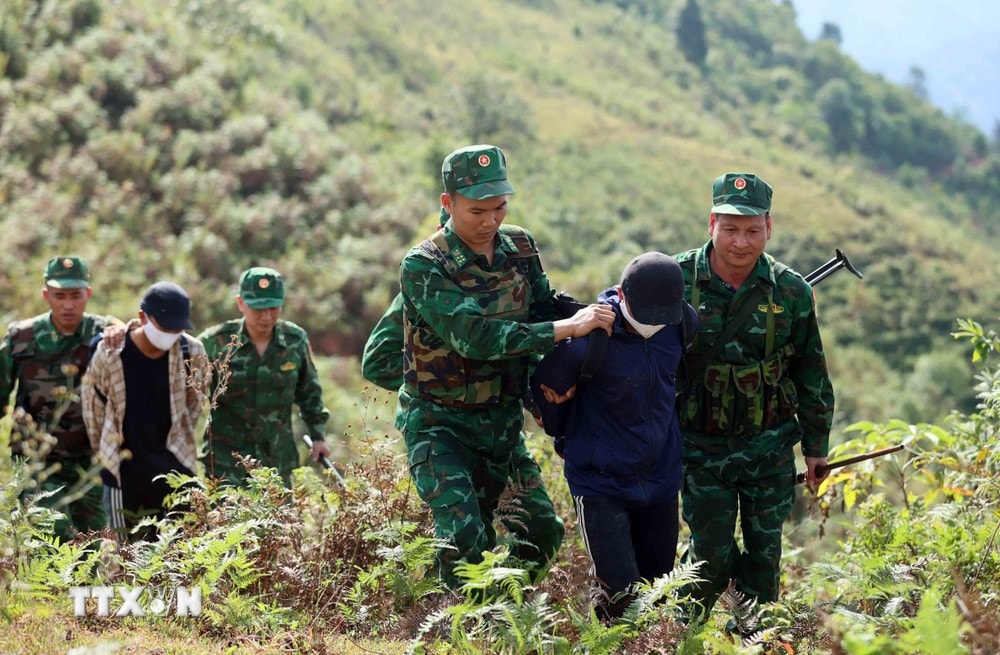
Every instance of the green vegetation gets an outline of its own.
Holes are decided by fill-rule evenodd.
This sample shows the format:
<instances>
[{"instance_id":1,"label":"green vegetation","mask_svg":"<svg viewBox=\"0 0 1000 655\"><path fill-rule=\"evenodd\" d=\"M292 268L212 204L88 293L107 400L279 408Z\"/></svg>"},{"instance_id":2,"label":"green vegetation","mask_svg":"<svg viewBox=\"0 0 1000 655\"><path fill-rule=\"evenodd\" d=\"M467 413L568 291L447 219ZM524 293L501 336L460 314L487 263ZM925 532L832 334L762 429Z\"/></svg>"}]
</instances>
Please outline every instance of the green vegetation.
<instances>
[{"instance_id":1,"label":"green vegetation","mask_svg":"<svg viewBox=\"0 0 1000 655\"><path fill-rule=\"evenodd\" d=\"M977 390L981 405L974 414L953 416L947 426L893 422L852 426L861 435L838 448L837 456L902 442L904 452L840 471L823 483L814 499L825 523L836 523L823 538L839 547L818 561L787 545L782 600L763 608L729 591L709 616L688 622L679 620L692 605L678 590L697 574L697 565L679 564L672 574L645 585L623 619L606 626L589 609L589 565L578 539L568 539L546 579L532 587L527 573L507 561L510 535L479 564L459 567L466 584L461 593L446 591L429 571L436 546L429 516L410 486L407 468L392 439L358 435L362 457L347 470L348 489L300 468L289 491L275 471L247 462L252 474L244 488L175 477L176 504L190 509L159 525L159 538L118 548L101 534L62 544L50 537L52 510L40 508L35 490L48 442L44 437L26 463L9 459L7 417L0 432L0 483L0 615L9 628L0 634L0 650L42 655L70 645L136 652L135 633L169 644L170 652L449 653L555 654L668 653L743 655L789 652L840 655L989 654L1000 648L1000 446L997 427L1000 423L1000 337L967 320L955 335L969 341L983 370ZM162 599L168 611L157 614L145 600L146 617L100 617L92 600L86 617L73 617L69 588L76 585L143 587L150 597ZM571 517L570 498L550 450L540 453L544 474L562 516ZM200 616L175 616L177 586L203 593ZM497 510L516 519L519 490L511 486ZM40 632L40 616L59 629ZM725 632L732 620L743 636Z\"/></svg>"},{"instance_id":2,"label":"green vegetation","mask_svg":"<svg viewBox=\"0 0 1000 655\"><path fill-rule=\"evenodd\" d=\"M995 364L971 380L996 350L996 336L963 322L980 360L971 365L951 335L956 316L989 322L1000 316L1000 213L1000 133L988 136L932 107L916 92L864 72L829 38L808 42L795 27L793 3L764 0L553 0L477 4L407 0L163 0L0 0L0 319L6 322L39 312L42 264L55 253L86 256L95 274L91 310L129 318L145 285L168 277L189 289L199 329L237 314L232 297L238 272L256 263L278 267L290 283L285 316L310 330L333 415L330 428L358 486L342 498L307 474L292 494L281 492L263 471L254 489L199 488L206 512L183 523L151 551L107 554L107 570L80 544L46 543L42 515L18 507L16 491L36 476L5 466L0 526L0 612L13 627L0 635L0 649L44 653L101 642L106 622L69 619L64 587L99 571L113 581L181 579L199 585L210 573L185 541L223 550L231 565L210 584L214 610L196 621L198 636L178 620L113 624L111 641L147 634L174 652L362 651L375 638L378 652L418 651L412 639L465 635L473 644L519 643L506 652L562 652L585 643L593 653L667 642L680 652L757 653L777 635L803 653L910 653L921 637L938 652L996 652L997 614L997 377ZM844 453L906 438L907 458L843 472L825 487L816 505L831 518L819 526L806 520L790 532L786 600L760 621L771 633L754 646L727 642L714 615L703 627L675 625L670 584L658 591L669 600L608 631L590 625L580 593L587 568L575 543L540 589L475 603L431 589L422 574L428 530L393 454L392 395L364 389L356 361L369 330L395 292L397 261L437 220L440 161L454 146L479 141L496 142L507 150L516 191L510 220L533 230L552 281L581 297L595 296L637 251L693 248L705 240L711 179L728 170L754 170L775 186L773 254L804 273L843 249L866 275L863 282L838 274L816 292L838 400L836 441ZM699 8L705 50L681 23L693 20L691 6ZM573 514L556 469L549 472L565 518ZM251 517L238 512L266 502L283 509ZM731 598L728 612L753 618L756 611ZM33 636L52 624L67 628L48 642ZM385 510L373 517L361 499Z\"/></svg>"}]
</instances>

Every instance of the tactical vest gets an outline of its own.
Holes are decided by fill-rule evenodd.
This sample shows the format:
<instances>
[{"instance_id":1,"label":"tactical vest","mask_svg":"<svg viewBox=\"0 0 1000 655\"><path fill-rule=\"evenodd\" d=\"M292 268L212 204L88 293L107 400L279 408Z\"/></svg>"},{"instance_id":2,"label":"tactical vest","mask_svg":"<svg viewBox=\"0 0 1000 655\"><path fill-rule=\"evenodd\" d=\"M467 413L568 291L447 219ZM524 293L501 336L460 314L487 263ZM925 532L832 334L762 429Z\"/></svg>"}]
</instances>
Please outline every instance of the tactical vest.
<instances>
[{"instance_id":1,"label":"tactical vest","mask_svg":"<svg viewBox=\"0 0 1000 655\"><path fill-rule=\"evenodd\" d=\"M404 385L418 396L440 405L482 408L522 398L527 388L527 365L524 357L489 360L475 360L464 358L427 326L413 323L404 313ZM516 252L506 252L506 259L497 271L484 270L477 262L478 257L468 261L464 252L452 250L447 241L445 231L441 230L420 244L421 254L432 259L442 266L452 281L476 300L486 318L524 321L528 319L531 300L531 283L529 276L532 260L539 256L527 233L515 226L503 226L500 233L516 247Z\"/></svg>"},{"instance_id":2,"label":"tactical vest","mask_svg":"<svg viewBox=\"0 0 1000 655\"><path fill-rule=\"evenodd\" d=\"M34 343L34 319L14 323L10 328L11 355L18 373L18 383L15 403L31 416L35 423L57 439L56 454L72 456L86 456L90 451L79 396L81 381L90 359L89 342L85 339L68 351L39 352Z\"/></svg>"},{"instance_id":3,"label":"tactical vest","mask_svg":"<svg viewBox=\"0 0 1000 655\"><path fill-rule=\"evenodd\" d=\"M768 287L761 309L766 312L764 357L759 361L740 364L732 364L716 361L709 363L701 374L690 380L680 403L679 419L683 428L707 434L735 437L750 437L794 418L798 408L797 388L786 374L796 354L791 342L775 349L775 333L774 290ZM696 359L700 352L711 347L699 336L687 359ZM691 304L698 310L700 303L700 284L694 278L691 287ZM772 260L775 281L787 270L787 266ZM696 257L694 266L696 279L699 261ZM746 334L746 327L741 327L736 334Z\"/></svg>"}]
</instances>

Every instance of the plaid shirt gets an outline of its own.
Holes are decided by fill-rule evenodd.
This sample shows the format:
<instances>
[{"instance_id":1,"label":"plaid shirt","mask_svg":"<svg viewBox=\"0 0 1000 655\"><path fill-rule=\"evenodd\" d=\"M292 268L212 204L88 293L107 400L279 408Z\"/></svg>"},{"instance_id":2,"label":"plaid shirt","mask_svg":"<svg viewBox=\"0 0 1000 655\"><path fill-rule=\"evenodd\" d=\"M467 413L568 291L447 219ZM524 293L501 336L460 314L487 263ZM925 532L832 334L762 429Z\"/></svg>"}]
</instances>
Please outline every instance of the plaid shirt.
<instances>
[{"instance_id":1,"label":"plaid shirt","mask_svg":"<svg viewBox=\"0 0 1000 655\"><path fill-rule=\"evenodd\" d=\"M120 465L122 460L123 424L126 402L126 389L121 354L122 348L111 351L102 340L98 346L83 379L81 393L84 420L91 445L103 467L121 484ZM194 430L202 411L206 376L207 361L203 345L196 339L185 334L181 337L188 342L190 355L186 363L179 340L171 347L168 357L170 397L171 427L167 437L166 446L185 467L195 472L197 459Z\"/></svg>"}]
</instances>

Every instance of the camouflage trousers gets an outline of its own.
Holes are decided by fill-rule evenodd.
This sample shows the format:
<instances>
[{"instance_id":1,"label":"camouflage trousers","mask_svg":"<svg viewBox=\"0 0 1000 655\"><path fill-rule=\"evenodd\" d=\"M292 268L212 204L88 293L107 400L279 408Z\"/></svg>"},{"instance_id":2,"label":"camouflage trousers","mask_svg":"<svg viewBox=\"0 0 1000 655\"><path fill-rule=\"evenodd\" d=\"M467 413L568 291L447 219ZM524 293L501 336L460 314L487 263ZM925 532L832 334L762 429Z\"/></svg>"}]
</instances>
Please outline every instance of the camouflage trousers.
<instances>
[{"instance_id":1,"label":"camouflage trousers","mask_svg":"<svg viewBox=\"0 0 1000 655\"><path fill-rule=\"evenodd\" d=\"M442 549L438 554L439 575L451 587L461 586L453 567L462 559L473 564L482 561L482 552L497 546L497 534L493 523L497 518L515 538L514 556L538 578L543 574L562 542L564 528L542 483L538 466L526 449L522 432L523 416L520 401L489 409L474 409L443 407L418 398L411 401L404 420L404 433L411 476L419 495L430 507L437 537L451 542L455 549ZM512 484L514 492L510 507L498 507L507 484Z\"/></svg>"},{"instance_id":2,"label":"camouflage trousers","mask_svg":"<svg viewBox=\"0 0 1000 655\"><path fill-rule=\"evenodd\" d=\"M705 580L688 590L708 611L732 579L738 591L763 603L777 600L779 593L782 525L789 515L793 504L795 463L792 449L788 448L770 455L750 460L738 453L696 458L685 457L682 490L683 517L692 532L686 558L688 562L705 561L698 575ZM738 547L735 537L737 517L741 528L744 548Z\"/></svg>"},{"instance_id":3,"label":"camouflage trousers","mask_svg":"<svg viewBox=\"0 0 1000 655\"><path fill-rule=\"evenodd\" d=\"M65 516L55 522L55 534L65 541L80 533L99 530L107 526L103 505L103 490L99 479L91 483L85 490L79 489L80 495L74 494L74 498L67 498L67 493L72 491L81 482L81 474L89 469L92 463L89 456L84 458L60 460L61 469L49 476L41 485L42 491L56 491L61 488L55 495L40 501L40 505L58 510Z\"/></svg>"}]
</instances>

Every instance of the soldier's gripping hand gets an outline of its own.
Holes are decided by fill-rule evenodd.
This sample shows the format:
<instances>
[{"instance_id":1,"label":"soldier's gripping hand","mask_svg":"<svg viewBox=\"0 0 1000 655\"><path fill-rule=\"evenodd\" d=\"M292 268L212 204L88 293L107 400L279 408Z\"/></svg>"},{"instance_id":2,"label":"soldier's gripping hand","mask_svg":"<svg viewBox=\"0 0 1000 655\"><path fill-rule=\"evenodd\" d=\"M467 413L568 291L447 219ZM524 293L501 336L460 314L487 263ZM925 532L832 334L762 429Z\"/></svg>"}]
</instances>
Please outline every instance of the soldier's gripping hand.
<instances>
[{"instance_id":1,"label":"soldier's gripping hand","mask_svg":"<svg viewBox=\"0 0 1000 655\"><path fill-rule=\"evenodd\" d=\"M608 305L598 304L591 304L582 309L572 316L568 318L558 320L553 323L556 342L572 337L582 337L597 329L603 329L610 337L615 318L614 310Z\"/></svg>"},{"instance_id":2,"label":"soldier's gripping hand","mask_svg":"<svg viewBox=\"0 0 1000 655\"><path fill-rule=\"evenodd\" d=\"M323 440L315 439L312 443L310 454L313 461L320 461L321 457L331 457L331 450Z\"/></svg>"},{"instance_id":3,"label":"soldier's gripping hand","mask_svg":"<svg viewBox=\"0 0 1000 655\"><path fill-rule=\"evenodd\" d=\"M805 461L807 466L806 483L812 490L817 486L819 482L826 478L829 473L825 468L827 464L827 458L823 457L805 457Z\"/></svg>"}]
</instances>

